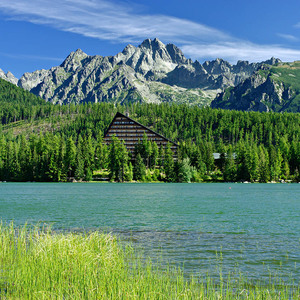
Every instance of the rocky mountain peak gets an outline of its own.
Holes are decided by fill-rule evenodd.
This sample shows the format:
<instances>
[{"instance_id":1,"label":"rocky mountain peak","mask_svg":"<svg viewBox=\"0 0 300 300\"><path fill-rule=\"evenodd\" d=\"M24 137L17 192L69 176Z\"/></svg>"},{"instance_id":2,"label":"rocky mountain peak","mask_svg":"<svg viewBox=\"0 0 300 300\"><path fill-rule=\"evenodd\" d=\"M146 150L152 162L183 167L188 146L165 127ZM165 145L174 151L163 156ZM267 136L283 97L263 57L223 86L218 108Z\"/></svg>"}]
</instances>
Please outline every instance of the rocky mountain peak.
<instances>
[{"instance_id":1,"label":"rocky mountain peak","mask_svg":"<svg viewBox=\"0 0 300 300\"><path fill-rule=\"evenodd\" d=\"M152 40L150 39L145 39L140 45L139 47L141 48L145 48L149 49L151 46Z\"/></svg>"},{"instance_id":2,"label":"rocky mountain peak","mask_svg":"<svg viewBox=\"0 0 300 300\"><path fill-rule=\"evenodd\" d=\"M233 88L226 90L218 95L211 103L211 108L220 108L250 111L275 111L279 112L286 111L300 112L300 107L298 99L299 92L297 88L297 83L294 82L290 83L290 77L297 77L298 71L296 67L290 69L291 74L285 74L287 73L280 71L289 68L292 64L287 63L283 65L276 65L280 60L273 58L265 62L253 64L259 67L252 75ZM267 65L267 63L271 63L276 66ZM260 71L264 69L264 73Z\"/></svg>"},{"instance_id":3,"label":"rocky mountain peak","mask_svg":"<svg viewBox=\"0 0 300 300\"><path fill-rule=\"evenodd\" d=\"M144 40L139 47L142 48L150 49L153 50L157 50L163 48L165 48L165 45L157 38L153 39L155 40L148 39Z\"/></svg>"},{"instance_id":4,"label":"rocky mountain peak","mask_svg":"<svg viewBox=\"0 0 300 300\"><path fill-rule=\"evenodd\" d=\"M133 48L133 46L131 46L121 53L117 54L115 58L119 61L122 61L132 68L138 73L146 77L146 79L152 78L161 78L165 76L169 72L173 70L177 65L176 60L179 60L175 52L171 54L168 52L167 47L157 38L153 40L149 39L144 40L137 48ZM180 52L176 51L178 52L180 58Z\"/></svg>"},{"instance_id":5,"label":"rocky mountain peak","mask_svg":"<svg viewBox=\"0 0 300 300\"><path fill-rule=\"evenodd\" d=\"M186 63L187 60L182 52L178 47L173 44L167 44L166 48L169 54L173 61L177 63L178 64L182 64Z\"/></svg>"},{"instance_id":6,"label":"rocky mountain peak","mask_svg":"<svg viewBox=\"0 0 300 300\"><path fill-rule=\"evenodd\" d=\"M126 56L131 55L136 51L136 47L130 44L128 44L124 49L122 52L122 54L124 54Z\"/></svg>"},{"instance_id":7,"label":"rocky mountain peak","mask_svg":"<svg viewBox=\"0 0 300 300\"><path fill-rule=\"evenodd\" d=\"M215 75L224 73L228 73L231 71L232 65L228 62L223 60L223 59L218 58L212 61L208 61L204 62L203 66L207 72Z\"/></svg>"},{"instance_id":8,"label":"rocky mountain peak","mask_svg":"<svg viewBox=\"0 0 300 300\"><path fill-rule=\"evenodd\" d=\"M219 58L202 64L198 61L187 59L179 48L173 44L164 44L158 38L144 40L139 46L127 45L123 51L113 56L89 56L80 49L70 53L61 65L47 70L41 70L24 74L19 81L9 72L5 73L0 69L0 77L30 91L46 100L55 103L86 102L113 101L122 103L124 101L135 101L156 102L167 101L195 103L204 105L210 103L217 93L228 87L233 87L244 81L260 68L267 68L268 64L275 64L281 61L274 58L262 63L250 63L246 61L238 61L235 66ZM258 86L260 78L257 78L257 82L248 81L251 86Z\"/></svg>"},{"instance_id":9,"label":"rocky mountain peak","mask_svg":"<svg viewBox=\"0 0 300 300\"><path fill-rule=\"evenodd\" d=\"M18 81L18 80L9 70L6 74L3 70L0 69L0 78L1 78L7 81L16 85Z\"/></svg>"},{"instance_id":10,"label":"rocky mountain peak","mask_svg":"<svg viewBox=\"0 0 300 300\"><path fill-rule=\"evenodd\" d=\"M246 61L238 60L236 66L243 66L244 67L249 65L249 61Z\"/></svg>"},{"instance_id":11,"label":"rocky mountain peak","mask_svg":"<svg viewBox=\"0 0 300 300\"><path fill-rule=\"evenodd\" d=\"M265 64L274 65L282 62L280 59L273 57L271 59L264 61Z\"/></svg>"},{"instance_id":12,"label":"rocky mountain peak","mask_svg":"<svg viewBox=\"0 0 300 300\"><path fill-rule=\"evenodd\" d=\"M78 49L74 52L71 52L61 65L67 72L71 71L75 71L76 69L82 65L81 61L88 57L89 56L80 49Z\"/></svg>"}]
</instances>

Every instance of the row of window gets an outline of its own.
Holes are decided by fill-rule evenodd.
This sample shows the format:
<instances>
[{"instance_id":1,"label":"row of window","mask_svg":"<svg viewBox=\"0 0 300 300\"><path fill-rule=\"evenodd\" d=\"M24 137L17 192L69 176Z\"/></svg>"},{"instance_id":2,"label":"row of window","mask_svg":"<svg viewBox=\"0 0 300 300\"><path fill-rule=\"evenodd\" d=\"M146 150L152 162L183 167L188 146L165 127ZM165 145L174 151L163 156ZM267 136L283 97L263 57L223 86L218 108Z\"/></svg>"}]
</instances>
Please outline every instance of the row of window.
<instances>
[{"instance_id":1,"label":"row of window","mask_svg":"<svg viewBox=\"0 0 300 300\"><path fill-rule=\"evenodd\" d=\"M131 129L131 130L126 129L126 131L123 131L117 130L114 128L112 128L106 136L112 136L110 135L116 134L118 136L139 136L143 136L145 132L144 131ZM159 136L153 133L146 133L147 137L159 137Z\"/></svg>"},{"instance_id":2,"label":"row of window","mask_svg":"<svg viewBox=\"0 0 300 300\"><path fill-rule=\"evenodd\" d=\"M127 137L117 136L120 138L124 140L126 144L128 142L132 142L136 143L140 141L142 139L135 137ZM153 138L155 139L151 139L151 140L156 142L160 144L163 143L163 144L167 144L167 141L160 139ZM104 140L110 140L109 137Z\"/></svg>"},{"instance_id":3,"label":"row of window","mask_svg":"<svg viewBox=\"0 0 300 300\"><path fill-rule=\"evenodd\" d=\"M128 133L119 133L115 135L120 138L132 137L136 137L138 139L142 139L140 138L144 136L140 134ZM166 140L160 137L158 137L154 135L155 136L148 136L148 139L155 140L157 140L166 141ZM109 136L113 136L111 135L106 135Z\"/></svg>"},{"instance_id":4,"label":"row of window","mask_svg":"<svg viewBox=\"0 0 300 300\"><path fill-rule=\"evenodd\" d=\"M137 126L127 126L117 125L113 125L110 130L110 131L116 129L123 129L127 131L128 130L136 130L145 132L145 130L140 128Z\"/></svg>"},{"instance_id":5,"label":"row of window","mask_svg":"<svg viewBox=\"0 0 300 300\"><path fill-rule=\"evenodd\" d=\"M125 125L113 125L112 127L111 125L110 131L114 129L119 129L132 130L136 130L144 132L150 132L146 129L142 128L138 126L130 125L131 126Z\"/></svg>"},{"instance_id":6,"label":"row of window","mask_svg":"<svg viewBox=\"0 0 300 300\"><path fill-rule=\"evenodd\" d=\"M144 133L142 132L136 132L132 131L130 132L126 131L126 132L115 131L111 131L110 133L105 136L111 136L115 135L119 137L124 137L128 136L133 137L143 137ZM155 138L163 140L165 140L165 139L158 136L154 134L151 134L147 135L147 137L152 139Z\"/></svg>"},{"instance_id":7,"label":"row of window","mask_svg":"<svg viewBox=\"0 0 300 300\"><path fill-rule=\"evenodd\" d=\"M130 121L116 121L112 124L119 124L130 125L135 123L131 121Z\"/></svg>"}]
</instances>

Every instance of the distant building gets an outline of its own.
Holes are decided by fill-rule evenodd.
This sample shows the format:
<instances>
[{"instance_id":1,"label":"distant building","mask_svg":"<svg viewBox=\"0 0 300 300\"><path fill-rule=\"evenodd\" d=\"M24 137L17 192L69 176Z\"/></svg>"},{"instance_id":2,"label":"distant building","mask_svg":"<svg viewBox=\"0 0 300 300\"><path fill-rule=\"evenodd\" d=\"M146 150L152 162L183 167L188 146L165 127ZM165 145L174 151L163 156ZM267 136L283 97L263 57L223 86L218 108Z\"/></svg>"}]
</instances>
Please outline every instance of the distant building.
<instances>
[{"instance_id":1,"label":"distant building","mask_svg":"<svg viewBox=\"0 0 300 300\"><path fill-rule=\"evenodd\" d=\"M132 155L134 158L134 152L135 146L139 141L143 139L144 133L146 133L148 140L155 141L159 148L162 144L164 147L169 143L172 151L173 151L175 157L177 157L177 149L178 145L159 134L150 129L134 120L129 117L117 112L117 113L108 128L104 136L104 141L108 144L110 144L113 134L121 140L123 140L125 145L127 149Z\"/></svg>"}]
</instances>

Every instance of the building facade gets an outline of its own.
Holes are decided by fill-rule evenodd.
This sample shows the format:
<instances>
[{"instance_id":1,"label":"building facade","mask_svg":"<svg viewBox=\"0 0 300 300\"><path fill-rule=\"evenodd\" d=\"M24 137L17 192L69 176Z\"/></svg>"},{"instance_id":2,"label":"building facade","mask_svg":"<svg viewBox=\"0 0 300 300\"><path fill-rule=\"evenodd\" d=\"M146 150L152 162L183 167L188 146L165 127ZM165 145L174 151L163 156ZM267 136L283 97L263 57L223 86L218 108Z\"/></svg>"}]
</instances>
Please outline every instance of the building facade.
<instances>
[{"instance_id":1,"label":"building facade","mask_svg":"<svg viewBox=\"0 0 300 300\"><path fill-rule=\"evenodd\" d=\"M108 144L110 144L111 138L114 135L121 140L123 140L125 145L127 149L132 155L134 158L134 150L137 143L143 139L144 134L146 134L149 141L155 142L159 148L162 144L165 148L169 142L172 151L173 151L175 159L177 156L177 151L178 145L159 134L150 129L134 120L118 112L109 126L106 132L104 137L104 141Z\"/></svg>"}]
</instances>

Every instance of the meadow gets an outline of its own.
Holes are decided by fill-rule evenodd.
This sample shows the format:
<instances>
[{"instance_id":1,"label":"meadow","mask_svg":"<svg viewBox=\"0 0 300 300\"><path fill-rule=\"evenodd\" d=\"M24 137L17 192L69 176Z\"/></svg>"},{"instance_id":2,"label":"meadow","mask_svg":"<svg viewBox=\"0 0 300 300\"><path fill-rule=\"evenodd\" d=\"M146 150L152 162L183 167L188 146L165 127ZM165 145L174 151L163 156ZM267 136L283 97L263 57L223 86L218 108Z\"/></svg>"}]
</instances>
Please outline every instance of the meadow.
<instances>
[{"instance_id":1,"label":"meadow","mask_svg":"<svg viewBox=\"0 0 300 300\"><path fill-rule=\"evenodd\" d=\"M0 228L0 299L7 299L273 299L300 299L300 289L293 283L283 283L277 278L270 278L270 282L253 282L242 276L228 276L224 279L220 268L220 279L214 280L206 274L196 277L192 275L187 278L179 268L162 267L159 263L151 261L129 245L125 245L115 236L97 231L87 233L65 232L55 232L48 228L44 228L28 226L14 226L13 222L8 225L1 223Z\"/></svg>"}]
</instances>

